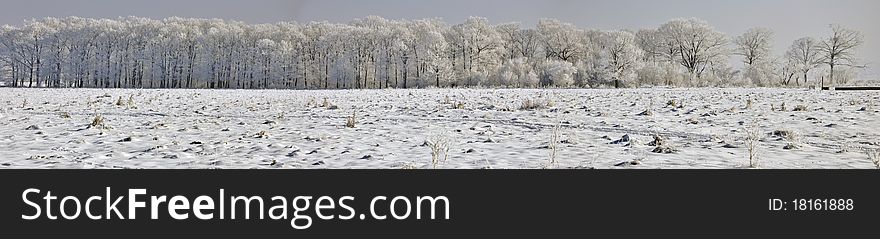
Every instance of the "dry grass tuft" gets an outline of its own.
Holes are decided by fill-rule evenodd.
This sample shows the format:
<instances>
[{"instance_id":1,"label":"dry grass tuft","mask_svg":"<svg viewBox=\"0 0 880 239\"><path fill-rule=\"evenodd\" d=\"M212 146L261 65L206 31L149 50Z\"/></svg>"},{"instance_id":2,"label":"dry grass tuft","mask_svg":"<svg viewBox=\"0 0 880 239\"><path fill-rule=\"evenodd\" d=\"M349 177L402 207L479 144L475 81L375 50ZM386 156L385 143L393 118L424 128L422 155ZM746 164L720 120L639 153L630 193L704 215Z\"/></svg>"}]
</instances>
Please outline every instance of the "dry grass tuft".
<instances>
[{"instance_id":1,"label":"dry grass tuft","mask_svg":"<svg viewBox=\"0 0 880 239\"><path fill-rule=\"evenodd\" d=\"M346 117L346 121L345 126L347 128L355 128L358 122L356 112L355 112L350 116Z\"/></svg>"},{"instance_id":2,"label":"dry grass tuft","mask_svg":"<svg viewBox=\"0 0 880 239\"><path fill-rule=\"evenodd\" d=\"M122 96L119 96L117 102L114 104L117 106L125 106L125 100L124 102Z\"/></svg>"},{"instance_id":3,"label":"dry grass tuft","mask_svg":"<svg viewBox=\"0 0 880 239\"><path fill-rule=\"evenodd\" d=\"M866 149L865 152L868 158L870 159L877 169L880 169L880 150L876 149Z\"/></svg>"},{"instance_id":4,"label":"dry grass tuft","mask_svg":"<svg viewBox=\"0 0 880 239\"><path fill-rule=\"evenodd\" d=\"M96 114L89 126L89 128L107 129L111 129L111 127L107 124L106 123L104 119L100 114Z\"/></svg>"},{"instance_id":5,"label":"dry grass tuft","mask_svg":"<svg viewBox=\"0 0 880 239\"><path fill-rule=\"evenodd\" d=\"M127 107L130 108L136 108L135 105L134 98L133 100L134 95L132 93L131 96L130 94L126 103Z\"/></svg>"},{"instance_id":6,"label":"dry grass tuft","mask_svg":"<svg viewBox=\"0 0 880 239\"><path fill-rule=\"evenodd\" d=\"M561 124L562 121L558 112L555 123L553 126L550 137L548 147L550 149L548 166L552 167L556 167L558 164L557 157L558 145L560 136Z\"/></svg>"},{"instance_id":7,"label":"dry grass tuft","mask_svg":"<svg viewBox=\"0 0 880 239\"><path fill-rule=\"evenodd\" d=\"M745 145L748 151L749 167L754 168L758 167L758 161L759 147L760 141L763 135L757 122L752 122L744 127L745 134Z\"/></svg>"},{"instance_id":8,"label":"dry grass tuft","mask_svg":"<svg viewBox=\"0 0 880 239\"><path fill-rule=\"evenodd\" d=\"M448 158L448 153L450 149L450 140L446 133L436 133L429 136L425 141L424 145L428 147L431 151L431 160L432 168L436 169L440 162L445 162Z\"/></svg>"},{"instance_id":9,"label":"dry grass tuft","mask_svg":"<svg viewBox=\"0 0 880 239\"><path fill-rule=\"evenodd\" d=\"M554 106L555 105L553 101L547 99L541 100L537 100L529 98L526 98L522 103L519 109L522 110L537 110L549 108Z\"/></svg>"},{"instance_id":10,"label":"dry grass tuft","mask_svg":"<svg viewBox=\"0 0 880 239\"><path fill-rule=\"evenodd\" d=\"M457 103L453 105L453 109L465 109L465 104L462 102L457 102Z\"/></svg>"}]
</instances>

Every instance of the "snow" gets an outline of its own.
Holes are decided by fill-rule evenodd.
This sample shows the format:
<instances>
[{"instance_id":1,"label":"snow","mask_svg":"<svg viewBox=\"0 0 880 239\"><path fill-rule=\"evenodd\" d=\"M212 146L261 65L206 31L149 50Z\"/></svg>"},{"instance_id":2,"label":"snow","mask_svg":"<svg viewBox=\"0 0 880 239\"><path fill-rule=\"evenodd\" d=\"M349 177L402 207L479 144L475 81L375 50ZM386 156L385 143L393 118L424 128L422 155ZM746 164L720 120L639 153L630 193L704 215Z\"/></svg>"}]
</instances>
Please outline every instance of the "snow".
<instances>
[{"instance_id":1,"label":"snow","mask_svg":"<svg viewBox=\"0 0 880 239\"><path fill-rule=\"evenodd\" d=\"M0 112L0 168L431 168L431 152L424 142L431 136L441 135L451 142L448 159L439 163L440 168L748 168L748 152L744 145L745 127L755 121L764 134L759 145L759 168L874 168L863 150L880 148L880 91L837 92L788 89L570 89L416 89L295 91L291 90L149 90L127 89L35 89L1 88L0 101L5 103ZM557 164L550 164L549 140L558 124ZM659 135L672 153L654 153L653 135ZM772 134L779 129L794 132L796 136L787 140ZM520 109L526 98L539 104L536 109ZM346 126L346 118L354 114L358 122L353 129ZM103 118L105 127L91 125L97 113ZM628 134L629 142L611 144ZM805 105L806 111L793 111L797 105ZM794 149L783 149L790 143L800 146ZM666 105L673 99L677 106Z\"/></svg>"}]
</instances>

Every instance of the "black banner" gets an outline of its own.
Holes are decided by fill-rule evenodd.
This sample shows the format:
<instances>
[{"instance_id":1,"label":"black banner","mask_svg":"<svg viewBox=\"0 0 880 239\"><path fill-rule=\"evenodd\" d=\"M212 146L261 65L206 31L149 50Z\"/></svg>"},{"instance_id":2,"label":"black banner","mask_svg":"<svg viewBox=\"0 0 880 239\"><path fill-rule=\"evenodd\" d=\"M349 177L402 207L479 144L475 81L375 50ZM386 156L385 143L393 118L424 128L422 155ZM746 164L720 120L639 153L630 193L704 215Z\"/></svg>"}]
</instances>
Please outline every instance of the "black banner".
<instances>
[{"instance_id":1,"label":"black banner","mask_svg":"<svg viewBox=\"0 0 880 239\"><path fill-rule=\"evenodd\" d=\"M306 236L328 238L350 237L375 238L382 237L405 238L461 236L522 237L581 237L595 235L640 236L676 235L708 236L751 235L762 237L770 235L869 235L862 233L875 231L880 213L880 171L876 170L289 170L1 170L0 209L4 235L21 235L27 237L69 236L98 238L212 236L257 238L267 236ZM263 210L254 199L247 214L244 197L237 200L236 219L232 219L231 199L238 196L262 198ZM134 209L134 219L129 218L130 194L143 205ZM295 228L291 221L295 216L299 227L309 222L306 228ZM287 217L282 219L270 219L271 214ZM117 201L116 207L108 212L107 207ZM173 198L176 210L169 210ZM194 212L198 203L201 213ZM84 206L91 197L89 208Z\"/></svg>"}]
</instances>

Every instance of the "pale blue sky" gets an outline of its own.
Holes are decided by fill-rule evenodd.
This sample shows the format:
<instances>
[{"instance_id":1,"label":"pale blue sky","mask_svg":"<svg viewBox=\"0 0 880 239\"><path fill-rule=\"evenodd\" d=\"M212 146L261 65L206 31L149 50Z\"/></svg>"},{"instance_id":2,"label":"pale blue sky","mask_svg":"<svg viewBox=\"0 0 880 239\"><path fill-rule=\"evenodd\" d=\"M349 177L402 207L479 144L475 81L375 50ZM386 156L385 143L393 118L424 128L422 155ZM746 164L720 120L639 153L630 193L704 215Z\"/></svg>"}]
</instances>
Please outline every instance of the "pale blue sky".
<instances>
[{"instance_id":1,"label":"pale blue sky","mask_svg":"<svg viewBox=\"0 0 880 239\"><path fill-rule=\"evenodd\" d=\"M554 18L573 23L584 28L613 29L621 28L632 29L655 27L670 19L678 17L697 17L708 21L719 30L730 35L737 35L749 28L759 26L772 28L776 32L775 51L780 55L794 39L804 36L820 37L828 33L828 24L837 23L862 31L865 35L866 44L861 48L860 57L872 68L868 76L877 77L880 58L880 28L876 25L880 20L880 1L872 0L685 0L432 0L252 0L246 1L216 0L4 0L0 10L0 24L19 24L25 19L47 17L80 16L84 17L113 18L120 16L134 16L161 18L173 16L233 19L251 23L265 23L281 21L319 21L344 22L369 15L376 15L393 19L407 19L439 17L450 23L458 23L469 16L484 16L494 23L517 21L531 27L539 18Z\"/></svg>"}]
</instances>

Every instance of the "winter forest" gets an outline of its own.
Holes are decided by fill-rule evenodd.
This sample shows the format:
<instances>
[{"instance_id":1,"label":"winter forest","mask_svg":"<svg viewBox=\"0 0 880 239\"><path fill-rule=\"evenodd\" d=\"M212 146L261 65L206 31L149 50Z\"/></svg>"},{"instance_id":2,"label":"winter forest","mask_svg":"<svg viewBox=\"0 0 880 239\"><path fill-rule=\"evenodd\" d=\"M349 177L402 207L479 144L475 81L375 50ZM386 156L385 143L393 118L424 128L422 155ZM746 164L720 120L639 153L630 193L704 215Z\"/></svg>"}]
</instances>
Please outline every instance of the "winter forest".
<instances>
[{"instance_id":1,"label":"winter forest","mask_svg":"<svg viewBox=\"0 0 880 239\"><path fill-rule=\"evenodd\" d=\"M871 70L859 54L866 53L874 29L855 29L840 25L816 26L805 35L744 24L735 34L721 32L702 19L681 18L647 24L645 29L590 29L553 19L541 19L529 24L500 23L476 16L451 24L438 19L395 20L374 16L351 20L347 24L329 22L250 24L239 21L174 17L160 20L134 17L99 19L75 17L38 19L0 27L0 134L0 168L144 168L435 169L469 169L722 168L854 168L880 168L880 99Z\"/></svg>"},{"instance_id":2,"label":"winter forest","mask_svg":"<svg viewBox=\"0 0 880 239\"><path fill-rule=\"evenodd\" d=\"M753 28L741 35L731 36L716 30L707 22L697 19L673 19L653 29L627 30L594 30L551 19L543 19L533 28L525 28L517 23L493 25L485 18L471 17L462 23L450 25L438 19L392 20L371 16L344 24L321 22L301 23L287 22L254 25L228 20L171 18L160 20L130 17L116 19L54 18L26 21L22 26L3 26L0 30L0 78L7 86L26 87L151 88L312 89L416 88L423 87L563 87L612 88L658 86L700 87L707 86L811 87L841 84L856 77L861 67L855 54L864 39L859 31L832 24L826 35L800 38L791 43L784 55L775 55L771 43L774 36L772 29Z\"/></svg>"}]
</instances>

